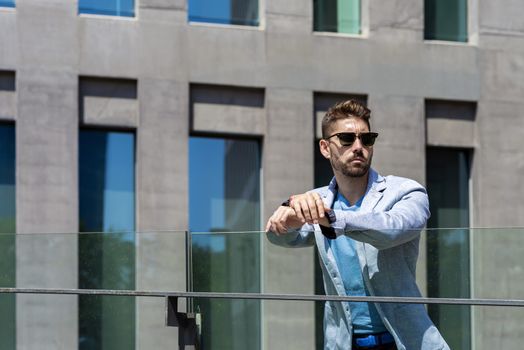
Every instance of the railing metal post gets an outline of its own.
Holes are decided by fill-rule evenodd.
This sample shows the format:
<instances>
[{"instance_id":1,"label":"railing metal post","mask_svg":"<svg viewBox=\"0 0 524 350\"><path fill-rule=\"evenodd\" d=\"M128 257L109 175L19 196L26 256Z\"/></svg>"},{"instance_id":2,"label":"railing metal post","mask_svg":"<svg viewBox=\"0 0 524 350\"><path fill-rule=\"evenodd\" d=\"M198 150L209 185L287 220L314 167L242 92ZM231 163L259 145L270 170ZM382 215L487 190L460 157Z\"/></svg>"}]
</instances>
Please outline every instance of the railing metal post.
<instances>
[{"instance_id":1,"label":"railing metal post","mask_svg":"<svg viewBox=\"0 0 524 350\"><path fill-rule=\"evenodd\" d=\"M172 327L178 327L179 337L178 335L179 350L200 350L200 339L199 332L200 328L199 315L194 313L184 313L178 312L178 297L168 296L166 298L166 325Z\"/></svg>"},{"instance_id":2,"label":"railing metal post","mask_svg":"<svg viewBox=\"0 0 524 350\"><path fill-rule=\"evenodd\" d=\"M185 251L186 255L186 290L192 292L193 292L193 273L192 266L193 268L192 259L192 238L191 231L186 231L185 240L186 247ZM190 298L186 300L187 306L187 312L194 312L193 305L193 300L194 299Z\"/></svg>"}]
</instances>

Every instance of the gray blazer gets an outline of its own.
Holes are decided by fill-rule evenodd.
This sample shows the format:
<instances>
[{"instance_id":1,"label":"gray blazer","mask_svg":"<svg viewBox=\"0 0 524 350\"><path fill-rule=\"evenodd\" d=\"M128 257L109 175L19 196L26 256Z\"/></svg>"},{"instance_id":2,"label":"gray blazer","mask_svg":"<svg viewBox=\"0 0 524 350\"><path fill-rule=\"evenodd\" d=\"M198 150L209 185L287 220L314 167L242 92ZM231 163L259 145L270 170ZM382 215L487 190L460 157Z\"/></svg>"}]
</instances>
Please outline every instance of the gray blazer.
<instances>
[{"instance_id":1,"label":"gray blazer","mask_svg":"<svg viewBox=\"0 0 524 350\"><path fill-rule=\"evenodd\" d=\"M337 220L332 225L337 236L347 235L356 241L356 249L365 283L372 296L396 296L417 297L421 296L415 281L415 269L418 256L420 233L430 215L427 194L423 186L412 180L393 176L382 177L371 168L369 175L368 187L359 212L335 210ZM377 303L376 306L384 324L393 336L399 350L431 350L450 349L429 318L424 306L420 304ZM293 231L280 236L268 231L267 237L274 244L289 247L301 247L317 244L323 273L324 285L327 295L345 295L345 289L332 251L319 226L306 224L298 231ZM351 315L348 302L326 302L324 321L325 349L351 349L352 339L352 330ZM329 186L315 189L321 196L326 206L332 207L337 191L337 185L334 177Z\"/></svg>"}]
</instances>

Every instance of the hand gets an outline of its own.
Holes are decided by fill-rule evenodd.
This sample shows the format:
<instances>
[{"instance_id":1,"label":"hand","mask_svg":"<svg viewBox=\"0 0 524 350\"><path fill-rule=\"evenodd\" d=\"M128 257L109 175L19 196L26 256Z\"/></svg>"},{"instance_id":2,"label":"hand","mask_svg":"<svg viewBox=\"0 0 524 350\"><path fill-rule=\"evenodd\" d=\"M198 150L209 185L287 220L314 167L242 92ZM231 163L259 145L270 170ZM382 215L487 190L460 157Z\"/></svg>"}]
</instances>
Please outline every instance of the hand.
<instances>
[{"instance_id":1,"label":"hand","mask_svg":"<svg viewBox=\"0 0 524 350\"><path fill-rule=\"evenodd\" d=\"M275 232L279 235L285 234L289 229L296 229L301 227L305 223L296 216L295 210L289 207L284 206L280 206L273 214L269 219L266 225L266 232L269 231Z\"/></svg>"},{"instance_id":2,"label":"hand","mask_svg":"<svg viewBox=\"0 0 524 350\"><path fill-rule=\"evenodd\" d=\"M319 194L315 192L308 192L298 195L294 195L290 197L290 207L293 208L297 216L303 223L307 222L309 224L322 224L329 227L329 223L325 215L325 211L330 209L325 207L324 203L321 198Z\"/></svg>"}]
</instances>

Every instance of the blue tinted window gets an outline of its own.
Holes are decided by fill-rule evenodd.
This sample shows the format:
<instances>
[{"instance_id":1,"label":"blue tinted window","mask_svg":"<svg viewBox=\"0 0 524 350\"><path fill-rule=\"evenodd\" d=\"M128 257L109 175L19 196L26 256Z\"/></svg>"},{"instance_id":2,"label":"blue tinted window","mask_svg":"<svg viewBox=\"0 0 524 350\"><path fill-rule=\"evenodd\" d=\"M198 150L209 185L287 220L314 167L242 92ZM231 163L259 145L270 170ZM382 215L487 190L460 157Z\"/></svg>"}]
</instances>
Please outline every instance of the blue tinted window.
<instances>
[{"instance_id":1,"label":"blue tinted window","mask_svg":"<svg viewBox=\"0 0 524 350\"><path fill-rule=\"evenodd\" d=\"M194 232L260 230L260 154L258 140L241 140L217 138L190 137L190 229ZM244 215L238 215L237 210L241 210Z\"/></svg>"},{"instance_id":2,"label":"blue tinted window","mask_svg":"<svg viewBox=\"0 0 524 350\"><path fill-rule=\"evenodd\" d=\"M16 219L15 170L15 127L11 125L0 125L0 287L16 287L15 282L16 271L15 238ZM15 296L7 294L0 294L0 329L1 349L15 349L16 340L15 325L16 325Z\"/></svg>"},{"instance_id":3,"label":"blue tinted window","mask_svg":"<svg viewBox=\"0 0 524 350\"><path fill-rule=\"evenodd\" d=\"M204 234L195 233L192 235L193 271L193 288L197 291L232 292L260 292L260 236L249 231L260 230L260 148L257 140L243 140L197 137L190 137L190 229L194 232L208 232ZM226 301L208 300L196 300L196 308L201 310L203 314L202 336L205 348L216 349L259 349L261 336L260 331L260 302L245 300ZM234 230L235 234L223 234Z\"/></svg>"},{"instance_id":4,"label":"blue tinted window","mask_svg":"<svg viewBox=\"0 0 524 350\"><path fill-rule=\"evenodd\" d=\"M80 204L80 232L134 231L134 184L135 180L134 173L134 133L83 130L80 134L79 164Z\"/></svg>"},{"instance_id":5,"label":"blue tinted window","mask_svg":"<svg viewBox=\"0 0 524 350\"><path fill-rule=\"evenodd\" d=\"M15 128L11 125L0 125L0 232L7 233L14 233L15 227L15 143Z\"/></svg>"},{"instance_id":6,"label":"blue tinted window","mask_svg":"<svg viewBox=\"0 0 524 350\"><path fill-rule=\"evenodd\" d=\"M437 40L450 41L467 42L468 38L467 27L468 16L467 15L467 0L425 0L424 6L425 18L425 23L424 38L428 40Z\"/></svg>"},{"instance_id":7,"label":"blue tinted window","mask_svg":"<svg viewBox=\"0 0 524 350\"><path fill-rule=\"evenodd\" d=\"M14 9L15 5L15 0L0 0L0 7L13 7Z\"/></svg>"},{"instance_id":8,"label":"blue tinted window","mask_svg":"<svg viewBox=\"0 0 524 350\"><path fill-rule=\"evenodd\" d=\"M360 34L361 30L361 4L360 0L313 0L314 16L314 30L322 32L334 32L350 34Z\"/></svg>"},{"instance_id":9,"label":"blue tinted window","mask_svg":"<svg viewBox=\"0 0 524 350\"><path fill-rule=\"evenodd\" d=\"M431 147L426 151L426 177L430 208L432 214L426 225L430 228L436 228L427 232L427 262L433 262L427 265L428 296L442 298L470 298L470 265L469 206L470 152L466 150ZM471 306L428 305L428 311L431 318L435 323L452 349L471 349L471 329ZM440 228L455 228L451 229L436 230Z\"/></svg>"},{"instance_id":10,"label":"blue tinted window","mask_svg":"<svg viewBox=\"0 0 524 350\"><path fill-rule=\"evenodd\" d=\"M88 14L93 14L115 16L134 17L135 13L134 6L135 8L134 0L79 0L79 13Z\"/></svg>"},{"instance_id":11,"label":"blue tinted window","mask_svg":"<svg viewBox=\"0 0 524 350\"><path fill-rule=\"evenodd\" d=\"M188 0L188 9L189 21L226 24L258 26L259 22L258 0Z\"/></svg>"},{"instance_id":12,"label":"blue tinted window","mask_svg":"<svg viewBox=\"0 0 524 350\"><path fill-rule=\"evenodd\" d=\"M84 130L79 134L79 215L81 232L104 232L100 234L79 235L79 287L86 289L135 289L135 237L133 231L135 227L135 138L134 133ZM135 342L135 316L134 299L125 297L103 297L79 296L79 348L83 350L92 349L133 349Z\"/></svg>"}]
</instances>

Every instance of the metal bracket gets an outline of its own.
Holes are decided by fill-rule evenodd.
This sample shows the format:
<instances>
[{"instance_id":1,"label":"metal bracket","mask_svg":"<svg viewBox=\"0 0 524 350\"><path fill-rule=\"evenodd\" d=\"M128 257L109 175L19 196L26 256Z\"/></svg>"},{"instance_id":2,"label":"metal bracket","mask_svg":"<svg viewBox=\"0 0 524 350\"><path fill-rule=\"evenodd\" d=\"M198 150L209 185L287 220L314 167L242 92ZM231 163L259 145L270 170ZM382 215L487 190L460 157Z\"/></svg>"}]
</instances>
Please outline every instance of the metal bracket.
<instances>
[{"instance_id":1,"label":"metal bracket","mask_svg":"<svg viewBox=\"0 0 524 350\"><path fill-rule=\"evenodd\" d=\"M178 297L168 296L166 298L166 326L171 327L179 327L179 350L198 350L200 347L199 337L200 323L200 315L193 313L186 313L178 312Z\"/></svg>"}]
</instances>

